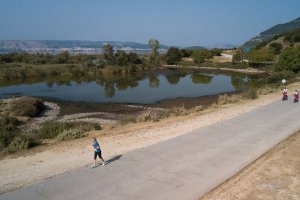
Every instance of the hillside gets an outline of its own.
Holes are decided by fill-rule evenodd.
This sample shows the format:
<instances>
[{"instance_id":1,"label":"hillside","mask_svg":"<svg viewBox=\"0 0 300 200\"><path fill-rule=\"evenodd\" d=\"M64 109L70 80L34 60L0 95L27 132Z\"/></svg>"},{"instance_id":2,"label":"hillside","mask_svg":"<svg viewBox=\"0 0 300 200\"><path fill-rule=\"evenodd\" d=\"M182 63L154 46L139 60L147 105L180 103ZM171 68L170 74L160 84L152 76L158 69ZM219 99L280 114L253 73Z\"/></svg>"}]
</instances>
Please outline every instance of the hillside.
<instances>
[{"instance_id":1,"label":"hillside","mask_svg":"<svg viewBox=\"0 0 300 200\"><path fill-rule=\"evenodd\" d=\"M282 49L286 49L287 47L294 46L299 46L300 44L300 29L298 29L287 33L281 34L274 37L270 40L267 42L260 43L260 44L255 47L257 48L261 48L272 47L273 44L273 49L276 46L280 45L282 47L276 47Z\"/></svg>"},{"instance_id":2,"label":"hillside","mask_svg":"<svg viewBox=\"0 0 300 200\"><path fill-rule=\"evenodd\" d=\"M251 48L257 45L262 42L265 42L271 40L274 36L279 35L290 32L297 29L300 29L300 16L299 18L283 24L279 24L272 27L262 32L257 36L254 37L248 41L244 44L241 46L247 48Z\"/></svg>"}]
</instances>

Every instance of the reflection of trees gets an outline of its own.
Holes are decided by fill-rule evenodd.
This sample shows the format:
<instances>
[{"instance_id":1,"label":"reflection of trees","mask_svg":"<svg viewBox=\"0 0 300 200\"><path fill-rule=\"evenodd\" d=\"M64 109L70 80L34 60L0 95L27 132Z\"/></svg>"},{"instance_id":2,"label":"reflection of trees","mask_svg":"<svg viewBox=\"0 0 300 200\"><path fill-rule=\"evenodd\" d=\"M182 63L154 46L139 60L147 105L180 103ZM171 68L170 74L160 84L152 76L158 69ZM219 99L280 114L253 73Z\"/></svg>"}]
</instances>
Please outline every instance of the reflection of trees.
<instances>
[{"instance_id":1,"label":"reflection of trees","mask_svg":"<svg viewBox=\"0 0 300 200\"><path fill-rule=\"evenodd\" d=\"M180 78L182 78L186 76L188 74L182 73L179 73L175 74L167 74L166 77L167 81L171 84L177 84L179 82Z\"/></svg>"},{"instance_id":2,"label":"reflection of trees","mask_svg":"<svg viewBox=\"0 0 300 200\"><path fill-rule=\"evenodd\" d=\"M114 83L107 83L104 85L105 95L108 97L113 97L115 94L115 87Z\"/></svg>"},{"instance_id":3,"label":"reflection of trees","mask_svg":"<svg viewBox=\"0 0 300 200\"><path fill-rule=\"evenodd\" d=\"M151 88L155 88L159 86L160 82L159 78L155 75L154 74L150 74L152 75L149 75L149 87Z\"/></svg>"},{"instance_id":4,"label":"reflection of trees","mask_svg":"<svg viewBox=\"0 0 300 200\"><path fill-rule=\"evenodd\" d=\"M52 88L54 84L54 83L50 81L46 81L48 82L46 83L48 88Z\"/></svg>"},{"instance_id":5,"label":"reflection of trees","mask_svg":"<svg viewBox=\"0 0 300 200\"><path fill-rule=\"evenodd\" d=\"M231 79L231 83L235 89L235 90L239 91L244 89L245 87L245 81L240 77L232 76Z\"/></svg>"},{"instance_id":6,"label":"reflection of trees","mask_svg":"<svg viewBox=\"0 0 300 200\"><path fill-rule=\"evenodd\" d=\"M133 88L138 86L139 85L139 81L144 79L145 77L146 76L136 75L126 75L122 76L118 75L111 75L109 76L101 76L97 77L96 83L104 88L105 92L105 95L108 97L112 97L115 95L116 89L119 91L126 90L128 87Z\"/></svg>"},{"instance_id":7,"label":"reflection of trees","mask_svg":"<svg viewBox=\"0 0 300 200\"><path fill-rule=\"evenodd\" d=\"M133 88L138 86L139 82L138 84L138 81L132 79L124 78L122 79L120 79L116 81L116 87L117 87L119 91L124 90L125 90L129 87Z\"/></svg>"},{"instance_id":8,"label":"reflection of trees","mask_svg":"<svg viewBox=\"0 0 300 200\"><path fill-rule=\"evenodd\" d=\"M253 89L261 87L263 85L263 81L260 79L255 79L254 77L242 76L232 76L231 79L231 83L235 89L235 90L240 91L242 90Z\"/></svg>"},{"instance_id":9,"label":"reflection of trees","mask_svg":"<svg viewBox=\"0 0 300 200\"><path fill-rule=\"evenodd\" d=\"M209 84L212 80L213 76L204 75L199 73L195 73L191 75L192 82L196 84Z\"/></svg>"}]
</instances>

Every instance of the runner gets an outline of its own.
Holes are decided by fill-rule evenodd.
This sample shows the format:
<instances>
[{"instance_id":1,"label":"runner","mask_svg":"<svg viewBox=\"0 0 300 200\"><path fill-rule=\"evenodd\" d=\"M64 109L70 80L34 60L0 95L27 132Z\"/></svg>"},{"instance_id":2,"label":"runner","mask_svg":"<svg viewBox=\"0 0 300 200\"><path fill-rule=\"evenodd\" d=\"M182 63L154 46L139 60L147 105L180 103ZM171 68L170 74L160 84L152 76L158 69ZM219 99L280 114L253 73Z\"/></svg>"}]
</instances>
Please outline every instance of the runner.
<instances>
[{"instance_id":1,"label":"runner","mask_svg":"<svg viewBox=\"0 0 300 200\"><path fill-rule=\"evenodd\" d=\"M93 148L95 149L94 158L94 164L93 168L97 167L96 166L96 160L98 154L99 157L102 161L103 162L102 165L105 165L106 164L104 159L102 157L100 146L96 138L93 138Z\"/></svg>"}]
</instances>

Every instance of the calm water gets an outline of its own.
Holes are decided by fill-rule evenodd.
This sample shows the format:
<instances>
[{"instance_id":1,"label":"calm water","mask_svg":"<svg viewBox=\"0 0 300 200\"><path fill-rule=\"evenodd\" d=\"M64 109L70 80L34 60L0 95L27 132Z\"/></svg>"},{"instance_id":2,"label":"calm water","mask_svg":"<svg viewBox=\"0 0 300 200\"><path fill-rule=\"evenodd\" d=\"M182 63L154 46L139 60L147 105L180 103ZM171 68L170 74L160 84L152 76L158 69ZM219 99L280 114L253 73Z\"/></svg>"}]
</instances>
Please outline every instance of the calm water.
<instances>
[{"instance_id":1,"label":"calm water","mask_svg":"<svg viewBox=\"0 0 300 200\"><path fill-rule=\"evenodd\" d=\"M42 81L37 80L33 81L27 81L16 83L2 83L0 87L0 98L7 98L13 96L25 95L30 96L45 97L56 98L60 100L79 102L105 102L128 103L152 103L166 99L172 99L182 97L198 97L242 90L250 84L255 78L244 75L206 74L196 72L191 73L175 71L167 71L163 72L125 75L120 75L83 78L71 78L68 80L58 80L54 79L50 80Z\"/></svg>"}]
</instances>

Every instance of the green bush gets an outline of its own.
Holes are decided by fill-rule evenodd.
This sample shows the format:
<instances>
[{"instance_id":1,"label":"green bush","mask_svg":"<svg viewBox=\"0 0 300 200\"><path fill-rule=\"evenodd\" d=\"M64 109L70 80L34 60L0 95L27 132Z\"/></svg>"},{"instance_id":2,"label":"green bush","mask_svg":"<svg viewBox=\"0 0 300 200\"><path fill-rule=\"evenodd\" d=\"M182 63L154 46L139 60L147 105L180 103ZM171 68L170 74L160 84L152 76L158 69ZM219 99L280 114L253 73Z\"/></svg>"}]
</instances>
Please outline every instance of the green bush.
<instances>
[{"instance_id":1,"label":"green bush","mask_svg":"<svg viewBox=\"0 0 300 200\"><path fill-rule=\"evenodd\" d=\"M17 134L18 134L19 130L18 126L20 123L16 118L8 116L2 115L0 115L0 149L2 149L8 146Z\"/></svg>"},{"instance_id":2,"label":"green bush","mask_svg":"<svg viewBox=\"0 0 300 200\"><path fill-rule=\"evenodd\" d=\"M300 29L298 29L296 30L291 32L285 35L284 40L289 42L292 43L300 42Z\"/></svg>"},{"instance_id":3,"label":"green bush","mask_svg":"<svg viewBox=\"0 0 300 200\"><path fill-rule=\"evenodd\" d=\"M26 116L33 117L37 116L40 112L44 110L45 107L43 103L40 99L38 99L31 97L20 97L22 98L18 98L12 101L10 105L10 110L14 115L21 116Z\"/></svg>"},{"instance_id":4,"label":"green bush","mask_svg":"<svg viewBox=\"0 0 300 200\"><path fill-rule=\"evenodd\" d=\"M271 43L270 46L273 50L276 55L280 54L282 49L283 49L283 47L281 43L273 42L275 43Z\"/></svg>"},{"instance_id":5,"label":"green bush","mask_svg":"<svg viewBox=\"0 0 300 200\"><path fill-rule=\"evenodd\" d=\"M277 83L281 82L282 79L289 79L295 76L295 74L291 71L287 71L283 70L285 71L277 71L271 74L267 79L267 83Z\"/></svg>"},{"instance_id":6,"label":"green bush","mask_svg":"<svg viewBox=\"0 0 300 200\"><path fill-rule=\"evenodd\" d=\"M212 52L208 50L197 50L193 52L192 57L193 58L195 63L202 63L207 59L211 59L213 56Z\"/></svg>"},{"instance_id":7,"label":"green bush","mask_svg":"<svg viewBox=\"0 0 300 200\"><path fill-rule=\"evenodd\" d=\"M292 71L295 73L299 72L300 70L300 46L296 46L298 47L292 47L288 48L282 52L279 58L277 69L278 71L283 70Z\"/></svg>"},{"instance_id":8,"label":"green bush","mask_svg":"<svg viewBox=\"0 0 300 200\"><path fill-rule=\"evenodd\" d=\"M252 49L248 54L249 65L255 67L257 67L264 66L273 62L274 62L275 58L274 54L272 49L268 49L264 48L258 50Z\"/></svg>"},{"instance_id":9,"label":"green bush","mask_svg":"<svg viewBox=\"0 0 300 200\"><path fill-rule=\"evenodd\" d=\"M179 64L177 63L181 60L182 56L182 55L179 49L175 47L170 47L167 52L165 56L165 61L166 59L167 64L173 65L174 64Z\"/></svg>"}]
</instances>

